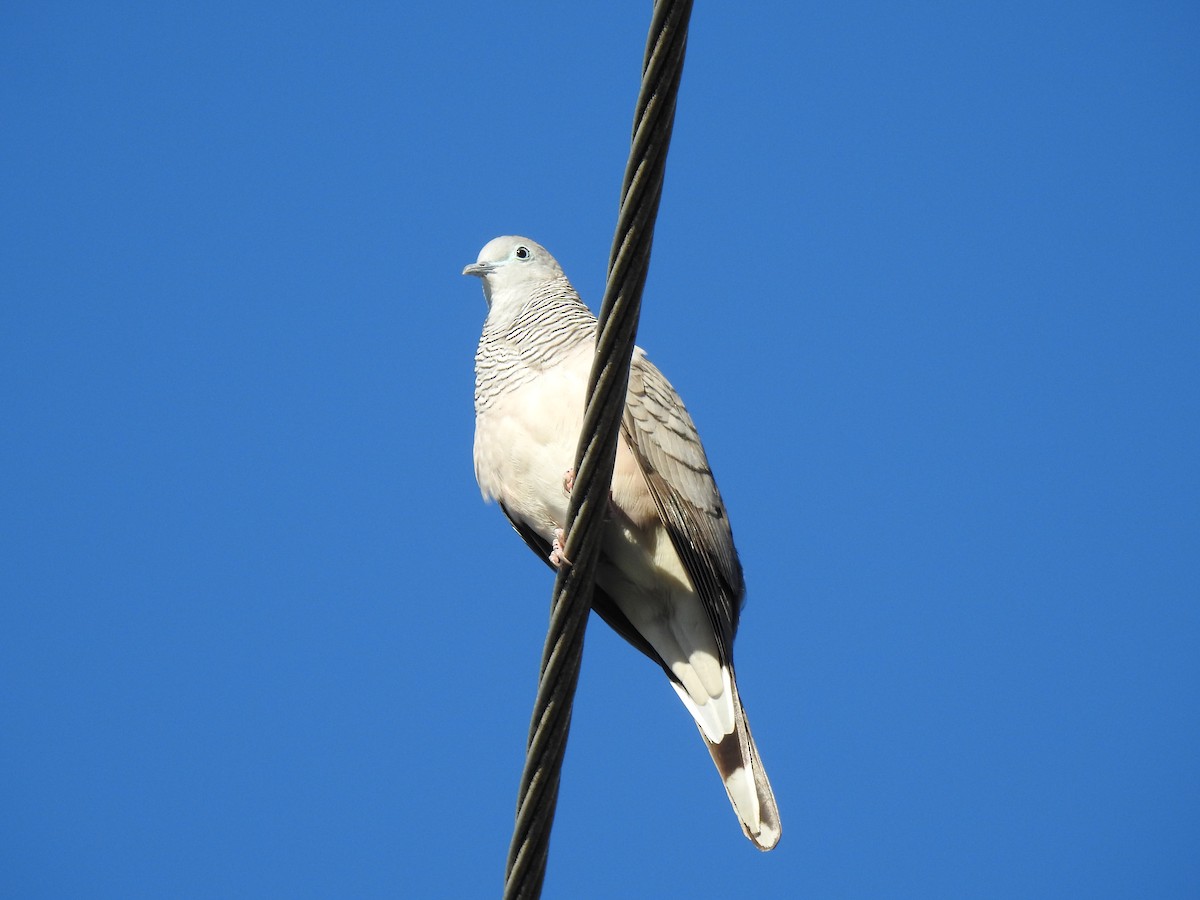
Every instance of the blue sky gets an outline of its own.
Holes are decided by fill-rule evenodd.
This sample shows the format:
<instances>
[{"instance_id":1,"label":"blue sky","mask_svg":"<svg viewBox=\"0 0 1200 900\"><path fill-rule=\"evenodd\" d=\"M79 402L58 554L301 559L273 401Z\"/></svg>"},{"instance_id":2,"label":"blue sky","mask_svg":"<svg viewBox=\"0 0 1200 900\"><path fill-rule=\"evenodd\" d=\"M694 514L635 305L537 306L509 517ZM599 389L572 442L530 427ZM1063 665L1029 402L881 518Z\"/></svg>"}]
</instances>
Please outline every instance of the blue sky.
<instances>
[{"instance_id":1,"label":"blue sky","mask_svg":"<svg viewBox=\"0 0 1200 900\"><path fill-rule=\"evenodd\" d=\"M552 579L478 493L472 474L472 354L486 308L477 282L458 274L492 236L521 232L549 246L593 307L601 295L650 4L463 4L6 4L0 15L0 895L19 897L497 896L500 888ZM728 505L750 590L736 652L742 691L784 818L780 848L763 856L742 837L702 743L661 674L597 622L590 629L546 883L546 897L830 897L1195 896L1200 887L1200 465L1200 12L1190 3L929 4L918 10L869 3L697 5L639 340L689 402Z\"/></svg>"}]
</instances>

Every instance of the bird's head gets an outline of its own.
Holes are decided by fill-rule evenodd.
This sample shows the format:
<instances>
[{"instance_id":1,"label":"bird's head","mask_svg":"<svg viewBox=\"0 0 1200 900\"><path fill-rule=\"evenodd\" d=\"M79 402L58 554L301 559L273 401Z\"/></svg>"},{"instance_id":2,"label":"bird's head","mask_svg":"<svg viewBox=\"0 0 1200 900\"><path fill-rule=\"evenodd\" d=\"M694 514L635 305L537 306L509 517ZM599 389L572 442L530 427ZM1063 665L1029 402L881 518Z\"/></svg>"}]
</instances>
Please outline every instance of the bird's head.
<instances>
[{"instance_id":1,"label":"bird's head","mask_svg":"<svg viewBox=\"0 0 1200 900\"><path fill-rule=\"evenodd\" d=\"M481 277L486 299L490 306L497 298L505 296L527 297L529 289L563 276L563 271L551 254L539 244L521 236L501 236L492 240L482 248L475 263L464 267L463 274Z\"/></svg>"}]
</instances>

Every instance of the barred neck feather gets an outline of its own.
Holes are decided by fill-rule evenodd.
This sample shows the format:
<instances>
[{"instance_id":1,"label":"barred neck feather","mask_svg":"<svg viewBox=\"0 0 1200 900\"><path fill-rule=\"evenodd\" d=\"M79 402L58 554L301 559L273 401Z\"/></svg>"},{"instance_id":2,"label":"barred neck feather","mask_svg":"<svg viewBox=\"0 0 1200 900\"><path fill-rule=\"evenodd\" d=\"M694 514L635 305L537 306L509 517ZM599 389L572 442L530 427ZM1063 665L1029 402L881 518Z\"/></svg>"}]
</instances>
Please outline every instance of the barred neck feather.
<instances>
[{"instance_id":1,"label":"barred neck feather","mask_svg":"<svg viewBox=\"0 0 1200 900\"><path fill-rule=\"evenodd\" d=\"M476 352L475 406L477 412L487 409L499 394L519 386L532 379L554 362L560 361L565 353L583 342L594 340L596 319L580 298L565 276L559 276L533 289L524 303L520 305L504 302L513 298L497 293L492 302Z\"/></svg>"}]
</instances>

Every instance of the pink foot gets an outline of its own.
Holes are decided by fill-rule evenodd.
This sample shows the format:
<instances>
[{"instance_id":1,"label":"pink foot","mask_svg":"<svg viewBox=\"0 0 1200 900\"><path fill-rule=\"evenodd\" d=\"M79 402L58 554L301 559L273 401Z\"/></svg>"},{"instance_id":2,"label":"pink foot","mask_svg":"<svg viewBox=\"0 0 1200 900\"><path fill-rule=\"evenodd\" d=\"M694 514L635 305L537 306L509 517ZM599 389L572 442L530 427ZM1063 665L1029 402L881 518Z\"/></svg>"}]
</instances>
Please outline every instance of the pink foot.
<instances>
[{"instance_id":1,"label":"pink foot","mask_svg":"<svg viewBox=\"0 0 1200 900\"><path fill-rule=\"evenodd\" d=\"M565 532L560 528L555 530L552 545L552 551L549 557L549 561L558 569L565 565L569 566L573 564L565 555L564 549L565 541Z\"/></svg>"},{"instance_id":2,"label":"pink foot","mask_svg":"<svg viewBox=\"0 0 1200 900\"><path fill-rule=\"evenodd\" d=\"M573 468L566 471L563 481L564 492L568 497L573 491L576 478L576 470ZM620 512L614 503L611 487L609 493L609 518Z\"/></svg>"}]
</instances>

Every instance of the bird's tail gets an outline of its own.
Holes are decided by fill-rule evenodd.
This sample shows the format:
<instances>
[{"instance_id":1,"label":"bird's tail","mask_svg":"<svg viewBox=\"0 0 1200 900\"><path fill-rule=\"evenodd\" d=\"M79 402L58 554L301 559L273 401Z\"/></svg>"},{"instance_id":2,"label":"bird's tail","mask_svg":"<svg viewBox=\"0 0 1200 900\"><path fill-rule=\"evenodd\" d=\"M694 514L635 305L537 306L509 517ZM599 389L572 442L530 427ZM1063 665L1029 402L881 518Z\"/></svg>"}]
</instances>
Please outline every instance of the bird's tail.
<instances>
[{"instance_id":1,"label":"bird's tail","mask_svg":"<svg viewBox=\"0 0 1200 900\"><path fill-rule=\"evenodd\" d=\"M730 682L734 711L734 729L717 742L711 741L697 720L697 725L721 777L744 833L760 850L767 851L775 847L781 835L781 827L777 803L757 750L737 688L735 679L731 678Z\"/></svg>"}]
</instances>

